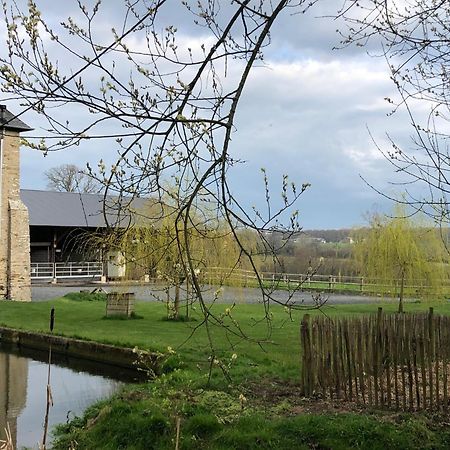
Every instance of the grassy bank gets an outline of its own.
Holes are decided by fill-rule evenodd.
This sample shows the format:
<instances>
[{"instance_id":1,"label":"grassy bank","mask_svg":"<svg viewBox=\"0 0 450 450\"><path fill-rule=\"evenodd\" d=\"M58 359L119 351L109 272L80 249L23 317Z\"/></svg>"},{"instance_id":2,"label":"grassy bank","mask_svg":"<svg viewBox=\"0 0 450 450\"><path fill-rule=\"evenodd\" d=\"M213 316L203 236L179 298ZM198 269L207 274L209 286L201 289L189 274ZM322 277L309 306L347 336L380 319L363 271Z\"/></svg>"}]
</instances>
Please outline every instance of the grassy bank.
<instances>
[{"instance_id":1,"label":"grassy bank","mask_svg":"<svg viewBox=\"0 0 450 450\"><path fill-rule=\"evenodd\" d=\"M226 333L217 325L212 330L218 358L229 368L232 382L225 379L217 364L214 368L211 383L207 385L210 350L204 326L191 335L202 319L194 310L192 322L170 322L164 320L166 311L164 304L137 302L136 307L137 320L105 320L105 301L75 301L75 297L28 304L0 301L0 325L47 333L49 312L53 306L56 310L55 333L70 337L92 340L110 344L167 352L170 347L176 352L169 364L170 372L151 383L129 387L113 399L94 406L85 415L60 428L55 448L65 449L77 443L73 448L87 449L100 448L159 449L174 448L178 422L180 448L237 449L267 448L271 449L314 448L344 449L349 448L450 448L449 433L438 418L421 415L382 413L356 409L355 405L332 404L319 400L311 402L302 398L298 387L300 367L299 325L303 312L296 311L290 317L282 307L272 307L272 326L269 341L262 345ZM268 327L262 318L262 306L241 304L227 314L228 305L216 304L213 309L228 324L235 321L254 338L266 338ZM397 310L396 302L391 303L329 306L310 314L351 315L375 312L380 305L387 312ZM406 311L425 311L431 304L411 303L405 305ZM446 303L433 303L436 313L450 314L450 306Z\"/></svg>"},{"instance_id":2,"label":"grassy bank","mask_svg":"<svg viewBox=\"0 0 450 450\"><path fill-rule=\"evenodd\" d=\"M166 352L169 347L177 351L185 364L192 367L206 364L210 351L204 325L200 326L201 318L197 311L192 312L192 322L169 322L165 319L166 313L165 304L151 302L136 302L136 313L139 318L134 320L115 320L105 319L105 301L75 301L68 298L63 298L45 302L38 302L27 304L16 302L0 302L0 325L26 330L47 332L50 308L55 307L56 314L54 333L64 336L96 341L109 344ZM218 315L222 314L224 323L231 326L234 320L245 331L252 340L244 340L224 331L222 327L216 325L212 326L214 344L219 356L227 361L234 354L239 357L233 361L233 375L238 379L262 374L291 379L298 377L299 371L299 323L305 311L294 311L290 316L283 307L275 306L271 308L271 329L263 319L263 309L261 305L253 304L240 304L227 315L226 311L231 305L216 304L213 311ZM386 311L396 312L397 302L368 304L327 306L320 310L306 311L311 314L325 314L329 316L361 314L375 312L380 305ZM406 311L425 311L430 304L422 303L405 304ZM433 303L436 313L450 314L450 303ZM255 340L266 340L262 346Z\"/></svg>"},{"instance_id":3,"label":"grassy bank","mask_svg":"<svg viewBox=\"0 0 450 450\"><path fill-rule=\"evenodd\" d=\"M179 449L243 450L250 449L298 450L315 449L363 449L367 450L400 449L447 449L450 445L450 432L447 427L425 417L421 416L346 412L304 413L288 416L273 410L253 408L241 410L231 396L211 392L193 395L190 403L184 402L185 410L176 412L174 407L168 408L163 405L174 402L170 397L141 392L142 399L137 400L135 390L131 401L125 392L121 397L95 406L87 411L84 417L59 428L55 449L138 449L173 450L178 437Z\"/></svg>"}]
</instances>

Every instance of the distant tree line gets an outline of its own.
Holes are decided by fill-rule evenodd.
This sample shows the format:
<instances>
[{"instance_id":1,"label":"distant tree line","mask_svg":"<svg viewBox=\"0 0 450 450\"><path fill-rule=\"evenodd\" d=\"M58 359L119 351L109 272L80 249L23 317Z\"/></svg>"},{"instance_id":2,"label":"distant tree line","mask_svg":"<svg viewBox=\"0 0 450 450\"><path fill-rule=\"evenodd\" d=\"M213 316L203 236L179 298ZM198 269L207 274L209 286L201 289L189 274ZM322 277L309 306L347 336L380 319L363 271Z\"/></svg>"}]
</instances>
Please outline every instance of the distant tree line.
<instances>
[{"instance_id":1,"label":"distant tree line","mask_svg":"<svg viewBox=\"0 0 450 450\"><path fill-rule=\"evenodd\" d=\"M350 238L353 231L349 229L341 230L320 230L306 231L288 240L282 233L272 233L266 237L266 245L270 245L272 249L266 251L267 258L264 258L264 250L260 252L262 256L260 270L264 272L289 273L306 273L312 270L316 273L321 274L348 275L346 276L357 275L358 271L352 257L352 246ZM271 257L271 252L276 253L276 258Z\"/></svg>"},{"instance_id":2,"label":"distant tree line","mask_svg":"<svg viewBox=\"0 0 450 450\"><path fill-rule=\"evenodd\" d=\"M351 236L353 231L351 228L344 228L342 229L321 229L303 230L303 234L311 237L324 239L327 242L331 242L335 243L343 241Z\"/></svg>"}]
</instances>

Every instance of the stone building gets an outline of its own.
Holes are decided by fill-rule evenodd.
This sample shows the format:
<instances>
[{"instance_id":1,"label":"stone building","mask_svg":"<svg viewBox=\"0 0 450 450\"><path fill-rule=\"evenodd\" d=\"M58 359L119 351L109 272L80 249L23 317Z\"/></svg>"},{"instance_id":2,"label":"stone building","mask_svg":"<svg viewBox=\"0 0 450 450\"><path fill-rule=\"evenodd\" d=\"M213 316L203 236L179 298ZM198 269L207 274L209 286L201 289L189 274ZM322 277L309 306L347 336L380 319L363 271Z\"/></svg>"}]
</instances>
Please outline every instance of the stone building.
<instances>
[{"instance_id":1,"label":"stone building","mask_svg":"<svg viewBox=\"0 0 450 450\"><path fill-rule=\"evenodd\" d=\"M4 105L0 105L0 300L5 299L21 301L31 301L30 264L30 246L28 210L21 200L19 183L20 177L20 156L19 152L20 140L20 133L32 129L8 111Z\"/></svg>"}]
</instances>

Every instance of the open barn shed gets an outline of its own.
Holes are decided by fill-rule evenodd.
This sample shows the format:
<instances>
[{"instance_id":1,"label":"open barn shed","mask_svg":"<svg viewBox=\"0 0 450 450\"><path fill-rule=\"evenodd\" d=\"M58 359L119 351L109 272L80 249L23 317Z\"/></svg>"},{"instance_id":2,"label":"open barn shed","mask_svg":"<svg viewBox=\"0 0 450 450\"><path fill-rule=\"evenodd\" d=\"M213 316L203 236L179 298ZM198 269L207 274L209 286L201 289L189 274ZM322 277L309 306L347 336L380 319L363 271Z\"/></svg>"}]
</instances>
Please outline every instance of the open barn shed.
<instances>
[{"instance_id":1,"label":"open barn shed","mask_svg":"<svg viewBox=\"0 0 450 450\"><path fill-rule=\"evenodd\" d=\"M109 226L127 226L133 218L128 209L123 210L123 204L127 203L126 199L120 203L112 197L107 198L105 212L104 207L105 200L103 194L96 194L31 190L22 189L20 195L29 212L31 268L31 279L46 279L87 277L91 278L107 276L119 263L120 256L110 251L105 255L102 248L88 245L89 235L104 230ZM143 210L148 203L148 199L134 199L132 206L135 211ZM108 269L108 265L110 258L112 263Z\"/></svg>"}]
</instances>

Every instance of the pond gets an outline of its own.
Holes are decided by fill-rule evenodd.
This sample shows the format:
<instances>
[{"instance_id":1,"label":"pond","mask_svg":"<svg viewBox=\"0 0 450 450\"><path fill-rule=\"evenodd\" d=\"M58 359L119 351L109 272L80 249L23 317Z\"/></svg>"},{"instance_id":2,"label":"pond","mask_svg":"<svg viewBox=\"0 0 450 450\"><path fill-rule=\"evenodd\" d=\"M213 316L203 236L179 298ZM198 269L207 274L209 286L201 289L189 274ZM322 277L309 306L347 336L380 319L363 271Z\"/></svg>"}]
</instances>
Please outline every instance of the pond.
<instances>
[{"instance_id":1,"label":"pond","mask_svg":"<svg viewBox=\"0 0 450 450\"><path fill-rule=\"evenodd\" d=\"M0 344L0 439L4 439L5 435L4 429L8 423L13 436L14 448L38 448L38 443L42 441L44 419L46 406L47 362L48 352L34 351ZM58 356L54 354L52 358L51 379L51 389L54 406L50 409L49 422L49 431L55 425L66 421L81 413L89 406L95 402L112 394L125 383L138 381L136 372L90 361Z\"/></svg>"}]
</instances>

